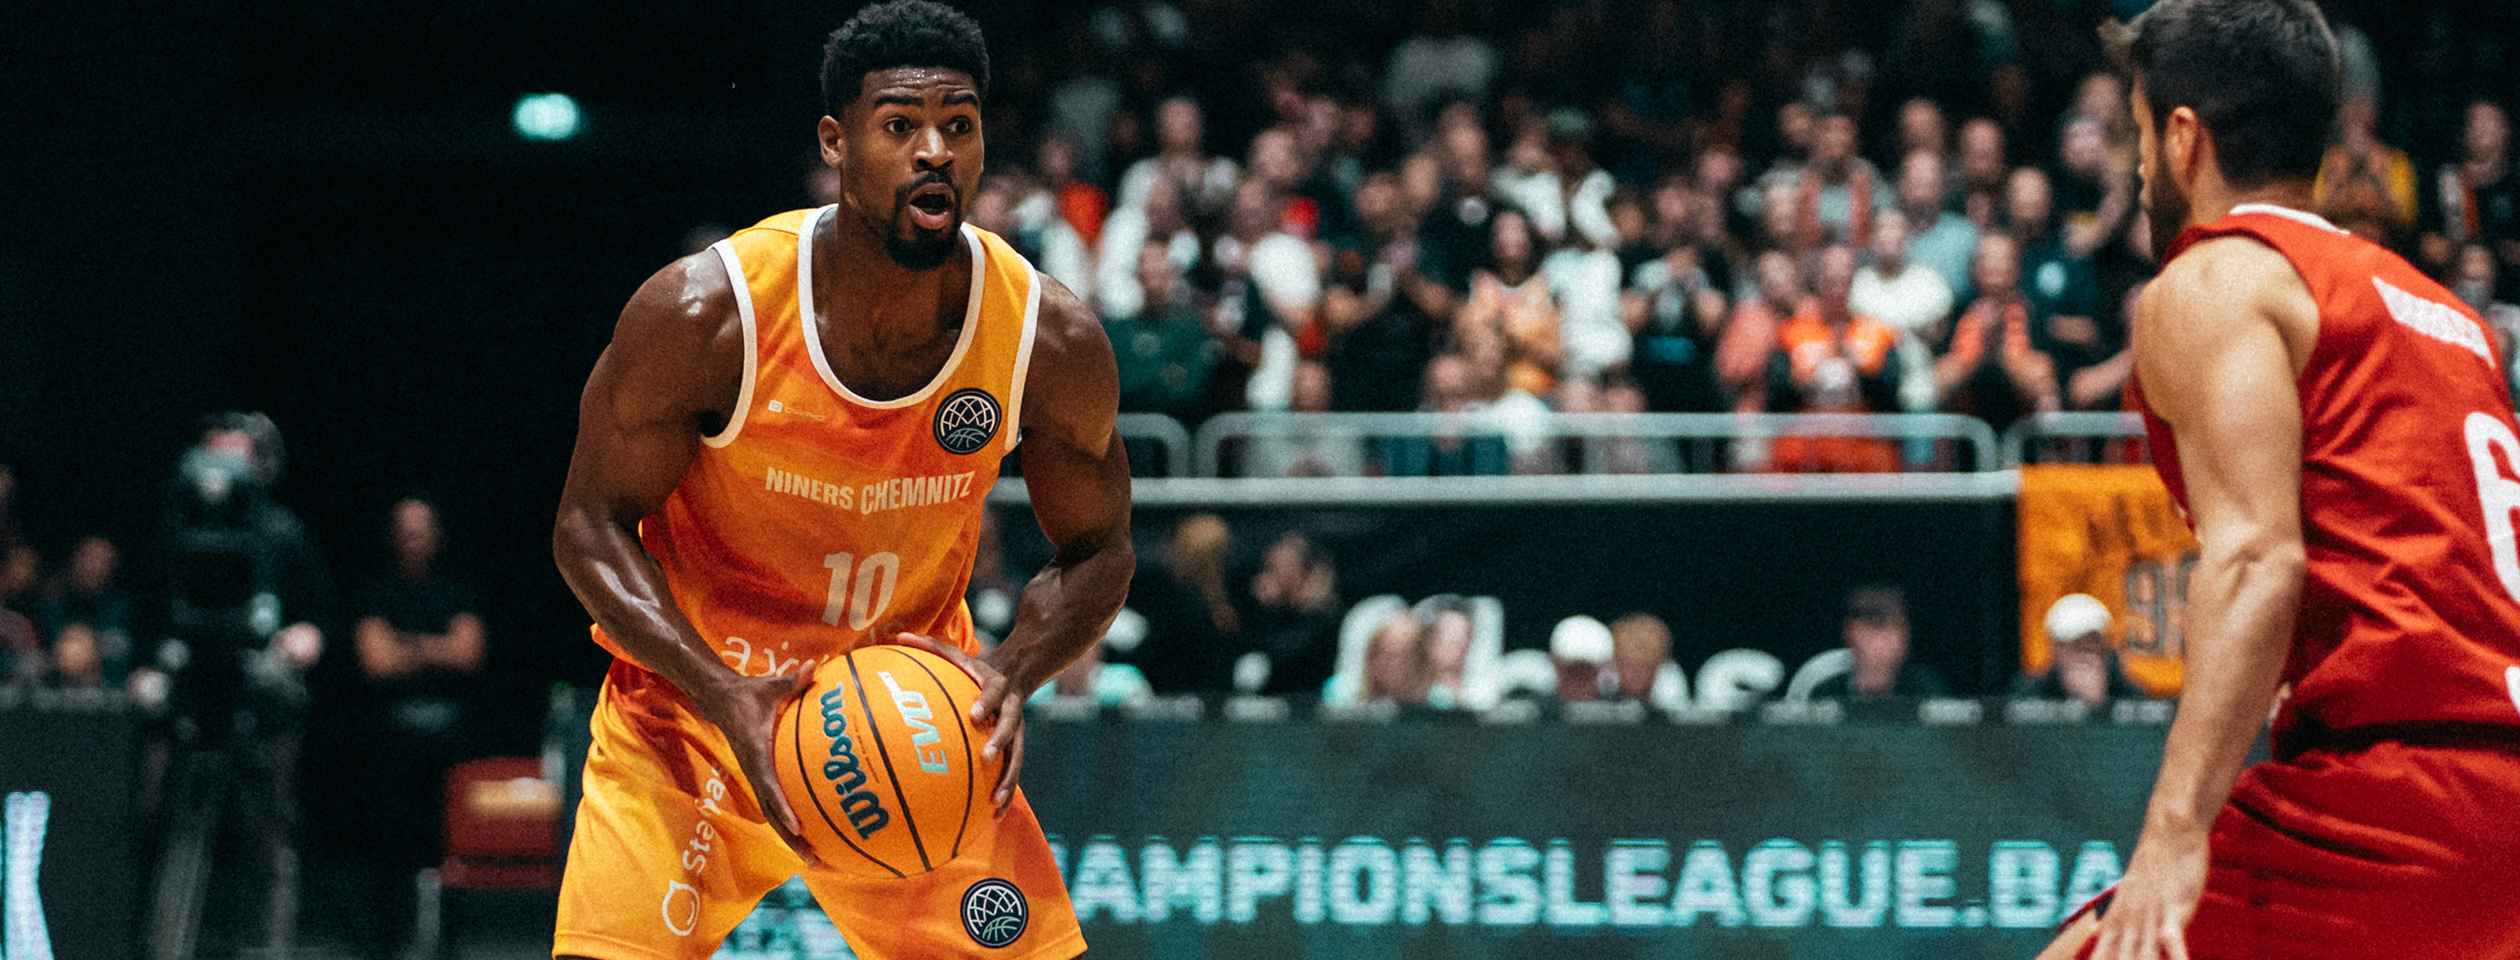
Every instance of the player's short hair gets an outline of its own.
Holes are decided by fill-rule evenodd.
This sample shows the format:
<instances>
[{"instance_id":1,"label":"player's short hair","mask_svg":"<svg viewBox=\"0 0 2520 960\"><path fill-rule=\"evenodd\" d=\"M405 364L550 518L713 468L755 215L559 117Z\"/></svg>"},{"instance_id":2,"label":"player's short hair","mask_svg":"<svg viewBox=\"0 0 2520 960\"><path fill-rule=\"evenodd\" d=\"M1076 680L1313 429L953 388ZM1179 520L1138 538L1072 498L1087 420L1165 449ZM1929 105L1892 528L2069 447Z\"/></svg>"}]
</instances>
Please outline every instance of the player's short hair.
<instances>
[{"instance_id":1,"label":"player's short hair","mask_svg":"<svg viewBox=\"0 0 2520 960\"><path fill-rule=\"evenodd\" d=\"M837 117L862 94L867 73L897 67L927 67L957 70L970 75L983 100L988 94L990 61L980 26L964 13L932 0L892 0L863 8L829 36L825 45L821 81L826 115Z\"/></svg>"},{"instance_id":2,"label":"player's short hair","mask_svg":"<svg viewBox=\"0 0 2520 960\"><path fill-rule=\"evenodd\" d=\"M2158 133L2173 107L2191 107L2211 134L2224 176L2236 186L2248 187L2279 179L2315 177L2332 134L2341 97L2341 73L2335 39L2317 8L2307 0L2162 0L2129 23L2104 27L2104 34L2120 66L2142 82Z\"/></svg>"}]
</instances>

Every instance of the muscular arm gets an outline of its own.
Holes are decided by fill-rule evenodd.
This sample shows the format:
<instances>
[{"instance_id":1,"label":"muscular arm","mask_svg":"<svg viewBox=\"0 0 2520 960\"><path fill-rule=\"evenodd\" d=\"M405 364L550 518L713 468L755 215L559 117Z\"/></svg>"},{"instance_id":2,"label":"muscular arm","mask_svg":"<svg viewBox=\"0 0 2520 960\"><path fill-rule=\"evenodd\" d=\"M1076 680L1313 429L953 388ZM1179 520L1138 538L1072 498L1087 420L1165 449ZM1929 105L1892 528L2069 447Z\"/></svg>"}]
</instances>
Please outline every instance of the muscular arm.
<instances>
[{"instance_id":1,"label":"muscular arm","mask_svg":"<svg viewBox=\"0 0 2520 960\"><path fill-rule=\"evenodd\" d=\"M2101 927L2098 958L2153 956L2156 941L2178 958L2186 955L2178 940L2202 890L2206 871L2206 838L2267 715L2290 643L2306 568L2299 493L2302 432L2296 377L2316 336L2318 308L2283 257L2252 240L2213 240L2180 257L2142 297L2136 318L2136 360L2148 405L2175 429L2201 552L2190 582L2187 665L2183 689L2137 847L2118 898Z\"/></svg>"},{"instance_id":2,"label":"muscular arm","mask_svg":"<svg viewBox=\"0 0 2520 960\"><path fill-rule=\"evenodd\" d=\"M964 664L984 686L970 713L974 722L994 725L982 756L1005 759L993 800L1001 814L1013 799L1023 759L1023 700L1083 655L1099 639L1124 603L1136 563L1129 528L1130 494L1126 451L1113 425L1118 403L1117 368L1109 342L1094 314L1057 281L1038 276L1044 287L1021 413L1023 472L1038 525L1055 549L1054 557L1023 589L1015 625L985 666L971 664L956 651L925 638L906 638Z\"/></svg>"},{"instance_id":3,"label":"muscular arm","mask_svg":"<svg viewBox=\"0 0 2520 960\"><path fill-rule=\"evenodd\" d=\"M563 577L602 629L632 657L691 695L732 673L674 605L660 568L638 543L637 524L661 506L695 459L704 429L724 423L740 385L743 344L740 322L724 268L712 251L679 260L646 281L622 313L612 342L598 361L581 397L579 430L553 533L554 555Z\"/></svg>"},{"instance_id":4,"label":"muscular arm","mask_svg":"<svg viewBox=\"0 0 2520 960\"><path fill-rule=\"evenodd\" d=\"M715 253L705 251L673 263L646 282L627 305L581 396L579 431L553 532L554 557L564 579L608 636L641 665L661 675L692 700L695 714L721 728L769 823L808 859L812 855L796 837L796 822L773 778L767 750L776 709L811 679L809 671L783 677L742 677L727 665L675 605L660 567L637 540L637 524L661 506L695 459L703 436L727 423L740 390L745 343L727 272Z\"/></svg>"},{"instance_id":5,"label":"muscular arm","mask_svg":"<svg viewBox=\"0 0 2520 960\"><path fill-rule=\"evenodd\" d=\"M1117 374L1111 346L1091 311L1053 280L1045 290L1024 405L1023 469L1038 525L1057 551L1054 557L1024 588L1015 624L992 660L1026 696L1083 654L1103 634L1125 600L1135 564L1129 524L1130 492L1126 450L1113 426L1117 405Z\"/></svg>"}]
</instances>

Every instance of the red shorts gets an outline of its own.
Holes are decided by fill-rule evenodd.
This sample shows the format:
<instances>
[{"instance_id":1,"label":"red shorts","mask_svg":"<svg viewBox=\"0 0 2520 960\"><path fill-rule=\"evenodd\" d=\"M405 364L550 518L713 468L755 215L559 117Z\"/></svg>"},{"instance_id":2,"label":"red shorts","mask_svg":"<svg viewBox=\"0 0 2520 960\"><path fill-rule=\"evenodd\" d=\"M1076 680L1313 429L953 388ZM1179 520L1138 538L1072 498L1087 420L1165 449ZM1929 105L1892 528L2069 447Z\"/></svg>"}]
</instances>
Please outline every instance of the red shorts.
<instances>
[{"instance_id":1,"label":"red shorts","mask_svg":"<svg viewBox=\"0 0 2520 960\"><path fill-rule=\"evenodd\" d=\"M2383 741L2365 747L2307 751L2287 762L2258 764L2244 772L2210 833L2210 867L2204 894L2187 931L2188 950L2196 960L2291 958L2520 958L2520 753L2507 746L2445 746Z\"/></svg>"}]
</instances>

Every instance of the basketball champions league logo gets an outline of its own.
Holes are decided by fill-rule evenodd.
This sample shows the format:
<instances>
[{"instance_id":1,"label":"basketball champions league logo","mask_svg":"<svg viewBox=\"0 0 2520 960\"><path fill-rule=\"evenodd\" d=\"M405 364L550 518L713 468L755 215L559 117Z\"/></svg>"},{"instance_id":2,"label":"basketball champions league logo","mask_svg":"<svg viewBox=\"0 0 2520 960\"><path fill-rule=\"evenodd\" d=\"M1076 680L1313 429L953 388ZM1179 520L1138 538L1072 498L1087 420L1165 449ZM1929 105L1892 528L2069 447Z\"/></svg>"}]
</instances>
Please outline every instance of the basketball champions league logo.
<instances>
[{"instance_id":1,"label":"basketball champions league logo","mask_svg":"<svg viewBox=\"0 0 2520 960\"><path fill-rule=\"evenodd\" d=\"M1029 911L1026 899L1018 887L1003 879L989 878L973 884L962 897L961 908L965 930L976 943L992 949L1005 947L1015 942L1027 928Z\"/></svg>"},{"instance_id":2,"label":"basketball champions league logo","mask_svg":"<svg viewBox=\"0 0 2520 960\"><path fill-rule=\"evenodd\" d=\"M933 426L934 439L946 451L960 456L974 453L984 448L998 432L1002 416L998 401L986 391L976 388L967 388L951 394L938 407Z\"/></svg>"}]
</instances>

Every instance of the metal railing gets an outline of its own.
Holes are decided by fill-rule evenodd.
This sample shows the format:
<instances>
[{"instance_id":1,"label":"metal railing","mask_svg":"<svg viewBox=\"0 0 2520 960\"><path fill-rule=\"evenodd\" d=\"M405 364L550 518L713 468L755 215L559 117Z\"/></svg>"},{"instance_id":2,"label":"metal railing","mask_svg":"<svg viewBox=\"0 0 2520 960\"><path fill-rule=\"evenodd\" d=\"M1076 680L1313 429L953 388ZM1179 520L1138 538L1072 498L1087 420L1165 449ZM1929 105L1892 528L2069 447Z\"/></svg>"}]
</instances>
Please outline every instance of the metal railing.
<instances>
[{"instance_id":1,"label":"metal railing","mask_svg":"<svg viewBox=\"0 0 2520 960\"><path fill-rule=\"evenodd\" d=\"M2126 443L2130 439L2139 441L2146 435L2145 420L2140 414L2116 412L2061 412L2036 414L2020 419L2005 431L2002 441L2003 466L2010 468L2029 463L2077 462L2082 463L2149 463L2149 450L2142 442Z\"/></svg>"},{"instance_id":2,"label":"metal railing","mask_svg":"<svg viewBox=\"0 0 2520 960\"><path fill-rule=\"evenodd\" d=\"M1227 446L1250 447L1252 441L1333 441L1467 439L1494 439L1531 444L1580 440L1580 473L1612 473L1612 458L1636 450L1600 440L1662 445L1661 466L1644 472L1718 472L1724 468L1723 445L1766 442L1787 437L1881 439L1925 444L1933 456L1909 459L1911 472L1962 472L2002 470L1996 434L1982 419L1958 414L1813 414L1551 413L1512 419L1487 413L1223 413L1207 421L1195 435L1195 477L1224 477ZM1967 446L1967 468L1957 467L1962 458L1948 444Z\"/></svg>"},{"instance_id":3,"label":"metal railing","mask_svg":"<svg viewBox=\"0 0 2520 960\"><path fill-rule=\"evenodd\" d=\"M1176 478L1190 476L1192 441L1190 433L1177 421L1166 415L1154 413L1119 413L1115 419L1115 430L1132 451L1132 474L1137 472L1138 458L1134 455L1144 444L1153 443L1162 448L1163 477Z\"/></svg>"}]
</instances>

